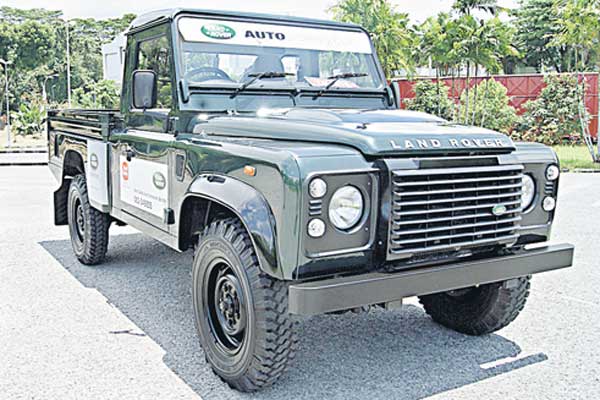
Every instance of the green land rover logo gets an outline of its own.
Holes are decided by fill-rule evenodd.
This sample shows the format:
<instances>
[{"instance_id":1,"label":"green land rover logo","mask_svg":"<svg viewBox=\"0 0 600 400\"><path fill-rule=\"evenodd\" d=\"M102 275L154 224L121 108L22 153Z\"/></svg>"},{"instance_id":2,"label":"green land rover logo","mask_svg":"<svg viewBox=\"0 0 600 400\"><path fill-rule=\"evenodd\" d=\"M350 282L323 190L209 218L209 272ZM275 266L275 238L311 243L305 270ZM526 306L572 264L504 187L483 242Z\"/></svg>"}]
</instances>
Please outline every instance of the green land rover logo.
<instances>
[{"instance_id":1,"label":"green land rover logo","mask_svg":"<svg viewBox=\"0 0 600 400\"><path fill-rule=\"evenodd\" d=\"M204 35L210 38L222 40L226 39L230 39L234 37L236 33L231 27L221 24L212 24L210 25L206 25L202 26L201 31Z\"/></svg>"},{"instance_id":2,"label":"green land rover logo","mask_svg":"<svg viewBox=\"0 0 600 400\"><path fill-rule=\"evenodd\" d=\"M165 189L166 185L166 180L165 176L161 173L160 172L156 172L153 176L153 183L156 188L160 190L161 190Z\"/></svg>"},{"instance_id":3,"label":"green land rover logo","mask_svg":"<svg viewBox=\"0 0 600 400\"><path fill-rule=\"evenodd\" d=\"M492 210L492 214L495 216L500 216L504 215L507 211L507 207L505 205L499 204L497 205L495 205Z\"/></svg>"}]
</instances>

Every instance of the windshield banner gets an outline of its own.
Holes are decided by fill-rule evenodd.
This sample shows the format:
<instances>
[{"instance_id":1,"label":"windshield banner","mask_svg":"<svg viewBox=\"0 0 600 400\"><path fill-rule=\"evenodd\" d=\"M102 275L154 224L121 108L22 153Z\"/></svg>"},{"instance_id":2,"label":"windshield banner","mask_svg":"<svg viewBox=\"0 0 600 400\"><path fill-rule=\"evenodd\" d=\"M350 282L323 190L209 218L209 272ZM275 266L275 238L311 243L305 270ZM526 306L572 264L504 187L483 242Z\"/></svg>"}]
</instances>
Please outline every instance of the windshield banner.
<instances>
[{"instance_id":1,"label":"windshield banner","mask_svg":"<svg viewBox=\"0 0 600 400\"><path fill-rule=\"evenodd\" d=\"M332 29L277 25L258 23L251 23L223 20L219 20L184 17L179 20L179 30L185 41L252 46L287 48L310 50L345 52L368 54L373 53L368 35L363 32Z\"/></svg>"}]
</instances>

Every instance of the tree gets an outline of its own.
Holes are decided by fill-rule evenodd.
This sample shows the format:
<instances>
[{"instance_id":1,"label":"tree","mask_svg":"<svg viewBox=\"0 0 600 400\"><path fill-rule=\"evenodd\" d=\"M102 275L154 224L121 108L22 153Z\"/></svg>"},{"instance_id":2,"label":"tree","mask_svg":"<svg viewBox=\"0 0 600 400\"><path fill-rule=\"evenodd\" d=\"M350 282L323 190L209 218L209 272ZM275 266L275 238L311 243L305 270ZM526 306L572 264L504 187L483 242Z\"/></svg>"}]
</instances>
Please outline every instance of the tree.
<instances>
[{"instance_id":1,"label":"tree","mask_svg":"<svg viewBox=\"0 0 600 400\"><path fill-rule=\"evenodd\" d=\"M563 72L566 68L564 62L567 51L566 46L557 44L554 40L559 31L558 17L555 11L555 6L556 0L520 0L520 7L513 12L515 19L514 23L517 31L515 36L518 47L524 56L523 61L525 65L533 67L539 72L543 71L545 67L551 67L557 72Z\"/></svg>"},{"instance_id":2,"label":"tree","mask_svg":"<svg viewBox=\"0 0 600 400\"><path fill-rule=\"evenodd\" d=\"M453 9L457 11L462 15L471 15L474 10L486 12L496 16L500 11L505 10L497 4L497 0L456 0L453 5Z\"/></svg>"},{"instance_id":3,"label":"tree","mask_svg":"<svg viewBox=\"0 0 600 400\"><path fill-rule=\"evenodd\" d=\"M386 0L342 0L330 9L336 20L358 24L365 28L369 33L373 41L385 74L388 78L392 77L396 71L403 70L409 72L414 71L414 50L416 46L416 37L409 25L409 18L407 14L396 12L394 7Z\"/></svg>"},{"instance_id":4,"label":"tree","mask_svg":"<svg viewBox=\"0 0 600 400\"><path fill-rule=\"evenodd\" d=\"M590 57L594 56L600 45L600 1L596 0L558 0L555 6L557 17L557 33L549 44L561 46L562 45L572 48L573 52L573 60L569 66L571 71L582 71L595 64Z\"/></svg>"},{"instance_id":5,"label":"tree","mask_svg":"<svg viewBox=\"0 0 600 400\"><path fill-rule=\"evenodd\" d=\"M20 103L29 102L41 97L42 87L46 77L55 74L59 76L48 81L48 91L55 94L51 99L54 103L63 101L67 98L66 67L66 22L62 18L62 12L41 9L23 10L0 6L0 58L7 59L13 62L9 70L10 95L11 109L18 110ZM76 88L89 86L102 79L102 63L101 48L102 44L112 41L119 33L124 31L135 16L127 13L124 17L105 20L79 19L70 21L72 86ZM0 79L0 93L4 96L4 73Z\"/></svg>"}]
</instances>

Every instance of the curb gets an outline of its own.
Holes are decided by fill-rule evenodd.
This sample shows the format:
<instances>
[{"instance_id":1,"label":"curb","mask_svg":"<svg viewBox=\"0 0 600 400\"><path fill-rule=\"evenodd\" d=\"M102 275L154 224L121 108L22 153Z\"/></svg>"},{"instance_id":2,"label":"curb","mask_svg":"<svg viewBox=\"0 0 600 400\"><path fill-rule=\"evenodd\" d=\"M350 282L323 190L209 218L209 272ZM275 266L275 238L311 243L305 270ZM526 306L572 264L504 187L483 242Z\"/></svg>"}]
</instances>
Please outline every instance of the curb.
<instances>
[{"instance_id":1,"label":"curb","mask_svg":"<svg viewBox=\"0 0 600 400\"><path fill-rule=\"evenodd\" d=\"M571 172L578 173L582 173L591 174L600 173L600 169L575 169Z\"/></svg>"},{"instance_id":2,"label":"curb","mask_svg":"<svg viewBox=\"0 0 600 400\"><path fill-rule=\"evenodd\" d=\"M0 154L15 154L30 153L28 154L35 153L47 153L47 149L45 148L38 148L40 149L32 148L17 149L19 148L15 149L0 149Z\"/></svg>"},{"instance_id":3,"label":"curb","mask_svg":"<svg viewBox=\"0 0 600 400\"><path fill-rule=\"evenodd\" d=\"M7 163L3 162L0 162L0 167L20 166L47 166L49 162L11 162Z\"/></svg>"}]
</instances>

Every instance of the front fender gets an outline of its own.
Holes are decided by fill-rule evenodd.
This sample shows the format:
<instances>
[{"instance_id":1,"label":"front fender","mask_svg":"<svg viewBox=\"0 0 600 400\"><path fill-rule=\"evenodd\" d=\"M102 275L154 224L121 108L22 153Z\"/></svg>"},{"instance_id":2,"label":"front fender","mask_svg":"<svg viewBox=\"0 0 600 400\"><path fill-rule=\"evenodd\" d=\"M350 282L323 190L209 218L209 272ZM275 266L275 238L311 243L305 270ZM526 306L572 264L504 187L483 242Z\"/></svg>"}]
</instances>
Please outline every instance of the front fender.
<instances>
[{"instance_id":1,"label":"front fender","mask_svg":"<svg viewBox=\"0 0 600 400\"><path fill-rule=\"evenodd\" d=\"M283 274L279 266L276 241L277 235L275 218L269 205L263 195L251 186L234 178L227 176L208 174L198 176L191 184L185 197L196 196L213 201L227 208L239 218L249 233L258 257L259 263L262 271L276 278L283 279Z\"/></svg>"}]
</instances>

